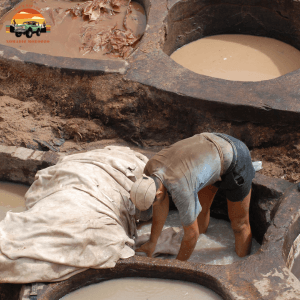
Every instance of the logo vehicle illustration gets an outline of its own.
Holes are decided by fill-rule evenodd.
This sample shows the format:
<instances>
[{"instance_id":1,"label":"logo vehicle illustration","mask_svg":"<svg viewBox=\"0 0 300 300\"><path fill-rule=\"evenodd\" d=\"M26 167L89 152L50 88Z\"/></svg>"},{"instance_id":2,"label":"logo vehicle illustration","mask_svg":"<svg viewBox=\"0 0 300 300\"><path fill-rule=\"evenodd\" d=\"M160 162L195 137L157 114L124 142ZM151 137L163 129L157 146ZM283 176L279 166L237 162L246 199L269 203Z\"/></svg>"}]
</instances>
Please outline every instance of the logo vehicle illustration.
<instances>
[{"instance_id":1,"label":"logo vehicle illustration","mask_svg":"<svg viewBox=\"0 0 300 300\"><path fill-rule=\"evenodd\" d=\"M6 25L6 33L14 33L16 37L20 37L25 34L27 38L32 38L34 33L39 37L43 33L50 33L51 26L46 24L46 20L41 13L34 9L23 9L14 15L10 25Z\"/></svg>"},{"instance_id":2,"label":"logo vehicle illustration","mask_svg":"<svg viewBox=\"0 0 300 300\"><path fill-rule=\"evenodd\" d=\"M27 21L20 25L15 25L14 31L16 36L17 37L21 37L22 34L25 34L27 38L31 38L34 33L36 33L37 36L40 36L42 31L42 29L39 23L40 22L32 21Z\"/></svg>"}]
</instances>

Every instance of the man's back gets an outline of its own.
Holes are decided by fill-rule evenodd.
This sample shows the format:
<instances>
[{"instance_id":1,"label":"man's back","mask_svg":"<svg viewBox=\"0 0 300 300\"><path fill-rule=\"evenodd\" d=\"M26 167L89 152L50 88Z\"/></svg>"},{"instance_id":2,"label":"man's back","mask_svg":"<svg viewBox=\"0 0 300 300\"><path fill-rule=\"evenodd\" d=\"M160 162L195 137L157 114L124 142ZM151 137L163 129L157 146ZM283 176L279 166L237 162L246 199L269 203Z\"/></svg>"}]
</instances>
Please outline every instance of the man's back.
<instances>
[{"instance_id":1,"label":"man's back","mask_svg":"<svg viewBox=\"0 0 300 300\"><path fill-rule=\"evenodd\" d=\"M175 204L180 214L183 224L188 224L195 220L201 209L198 198L197 192L204 187L217 181L220 177L221 166L220 157L217 149L214 144L207 139L201 133L180 141L162 150L149 160L145 167L144 172L147 176L153 175L159 178L170 193Z\"/></svg>"}]
</instances>

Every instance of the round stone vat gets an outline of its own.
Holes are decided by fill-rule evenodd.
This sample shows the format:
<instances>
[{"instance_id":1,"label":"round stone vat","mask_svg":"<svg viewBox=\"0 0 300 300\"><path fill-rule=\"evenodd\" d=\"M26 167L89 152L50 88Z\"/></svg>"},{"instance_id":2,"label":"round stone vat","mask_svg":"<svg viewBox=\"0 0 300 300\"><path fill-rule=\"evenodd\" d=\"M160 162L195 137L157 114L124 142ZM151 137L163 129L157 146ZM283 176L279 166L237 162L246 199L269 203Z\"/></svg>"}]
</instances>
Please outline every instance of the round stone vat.
<instances>
[{"instance_id":1,"label":"round stone vat","mask_svg":"<svg viewBox=\"0 0 300 300\"><path fill-rule=\"evenodd\" d=\"M250 212L251 225L254 238L261 243L260 249L254 254L249 256L245 259L228 265L210 265L193 262L182 262L172 259L151 258L136 256L118 262L115 268L105 269L90 269L61 282L53 283L38 283L37 300L55 300L74 290L90 284L112 279L126 277L143 277L181 280L195 283L205 286L218 294L224 299L229 300L248 299L252 300L263 299L298 299L300 295L300 283L290 270L291 265L297 244L294 240L300 234L298 205L300 198L300 193L296 185L281 179L271 178L257 173L253 183L253 189ZM0 165L0 180L8 180L30 184L34 179L34 175L37 170L55 164L61 154L36 151L23 148L1 146L0 159L8 163ZM13 300L18 299L18 295L21 285L1 284L0 291L1 299L8 299ZM212 209L212 215L227 219L226 205L223 196L219 193ZM30 288L30 284L23 287Z\"/></svg>"},{"instance_id":2,"label":"round stone vat","mask_svg":"<svg viewBox=\"0 0 300 300\"><path fill-rule=\"evenodd\" d=\"M87 58L83 54L81 58L72 58L66 50L63 57L61 54L57 55L39 54L32 46L33 52L23 50L16 47L10 47L11 44L18 44L19 40L9 33L8 32L6 41L1 41L0 46L0 57L18 62L22 62L26 64L33 64L43 66L47 66L47 68L54 69L87 72L100 74L107 73L107 74L114 73L124 74L128 68L128 64L125 59L121 58L117 59L104 59L95 59ZM20 1L9 1L6 10L0 11L0 19L8 9L15 9L11 12L17 12L25 8L34 8L38 9L40 8L33 3L26 0ZM145 12L146 18L148 16L150 8L150 0L137 0L136 2L142 6ZM49 22L52 17L51 23L53 27L55 25L54 13L49 15ZM51 44L51 32L46 36L48 37L42 36ZM42 6L40 9L43 13L47 11L47 7ZM29 40L22 41L25 42L37 42L40 40ZM135 43L137 48L141 40ZM5 26L1 23L3 26L2 31L5 31ZM29 73L34 77L34 71ZM76 26L80 26L77 23ZM58 9L55 8L54 11ZM1 21L4 22L5 19Z\"/></svg>"},{"instance_id":3,"label":"round stone vat","mask_svg":"<svg viewBox=\"0 0 300 300\"><path fill-rule=\"evenodd\" d=\"M100 283L87 286L64 296L61 300L79 300L89 297L90 300L99 300L130 299L172 299L176 298L183 299L187 298L190 300L196 300L200 298L203 300L222 300L219 295L204 287L197 284L175 280L148 278L124 278L105 281Z\"/></svg>"},{"instance_id":4,"label":"round stone vat","mask_svg":"<svg viewBox=\"0 0 300 300\"><path fill-rule=\"evenodd\" d=\"M253 34L275 38L299 48L299 21L297 17L300 9L300 2L283 0L272 3L268 1L257 2L231 1L224 3L217 1L140 0L147 14L147 28L136 50L127 59L115 61L60 57L21 51L6 45L0 45L0 95L7 95L26 101L33 99L44 104L47 110L54 115L83 118L96 121L101 124L103 130L85 139L121 137L140 146L150 145L154 142L170 143L203 131L221 131L243 140L250 148L278 142L286 134L293 134L298 123L300 109L298 84L300 79L299 70L274 79L258 82L238 82L219 79L193 73L174 62L169 56L177 48L196 39L210 35L230 33ZM277 131L284 133L278 137Z\"/></svg>"},{"instance_id":5,"label":"round stone vat","mask_svg":"<svg viewBox=\"0 0 300 300\"><path fill-rule=\"evenodd\" d=\"M174 0L166 2L166 9L162 9L162 5L153 5L153 11L157 6L155 16L150 13L149 22L150 27L154 21L158 24L155 29L151 30L152 38L156 43L152 51L146 51L147 42L145 38L136 56L135 63L140 72L128 70L126 77L151 86L157 90L169 93L180 101L184 101L185 105L200 108L224 119L240 121L251 121L257 123L271 123L275 122L291 123L295 122L300 108L299 103L299 94L295 87L297 81L299 82L300 71L298 70L272 80L257 82L238 82L219 79L193 73L173 61L169 57L175 50L184 45L203 37L221 34L250 34L278 39L300 49L299 22L297 15L300 9L299 1L284 1L274 2L262 1L258 3L254 1L247 2L241 1L200 1L192 0L188 1Z\"/></svg>"}]
</instances>

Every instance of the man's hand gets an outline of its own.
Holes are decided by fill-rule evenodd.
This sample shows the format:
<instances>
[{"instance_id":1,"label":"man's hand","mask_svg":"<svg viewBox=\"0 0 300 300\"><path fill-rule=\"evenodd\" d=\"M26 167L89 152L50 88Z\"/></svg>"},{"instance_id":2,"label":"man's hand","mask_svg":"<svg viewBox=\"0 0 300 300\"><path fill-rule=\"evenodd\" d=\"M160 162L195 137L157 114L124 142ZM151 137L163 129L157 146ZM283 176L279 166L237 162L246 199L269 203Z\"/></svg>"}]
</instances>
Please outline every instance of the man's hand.
<instances>
[{"instance_id":1,"label":"man's hand","mask_svg":"<svg viewBox=\"0 0 300 300\"><path fill-rule=\"evenodd\" d=\"M187 226L183 226L184 231L184 235L182 240L180 249L176 259L183 261L184 261L188 260L192 253L196 245L199 235L199 230L197 220L197 218L191 225Z\"/></svg>"},{"instance_id":2,"label":"man's hand","mask_svg":"<svg viewBox=\"0 0 300 300\"><path fill-rule=\"evenodd\" d=\"M152 257L153 254L155 250L156 244L150 241L148 241L139 248L134 251L137 252L142 252L146 253L148 257Z\"/></svg>"},{"instance_id":3,"label":"man's hand","mask_svg":"<svg viewBox=\"0 0 300 300\"><path fill-rule=\"evenodd\" d=\"M164 198L157 201L153 203L153 211L152 224L151 231L150 240L137 249L136 252L144 252L146 253L148 257L152 257L153 253L154 253L157 242L168 215L169 209L169 198L167 193L166 192Z\"/></svg>"}]
</instances>

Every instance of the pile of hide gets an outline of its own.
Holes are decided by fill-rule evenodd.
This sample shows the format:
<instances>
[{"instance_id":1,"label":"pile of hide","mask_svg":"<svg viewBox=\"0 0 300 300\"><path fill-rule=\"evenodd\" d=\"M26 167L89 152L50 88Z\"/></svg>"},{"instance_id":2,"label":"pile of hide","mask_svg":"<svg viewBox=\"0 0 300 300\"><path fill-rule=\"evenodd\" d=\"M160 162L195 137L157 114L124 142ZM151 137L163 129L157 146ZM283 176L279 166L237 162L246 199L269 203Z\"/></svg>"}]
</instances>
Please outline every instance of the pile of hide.
<instances>
[{"instance_id":1,"label":"pile of hide","mask_svg":"<svg viewBox=\"0 0 300 300\"><path fill-rule=\"evenodd\" d=\"M134 35L131 30L127 28L126 20L128 15L131 13L131 9L130 0L92 0L77 5L68 11L75 17L81 17L89 20L89 23L81 28L81 39L83 45L81 49L85 53L102 51L106 54L111 54L117 57L127 58L133 50L133 45L140 39ZM123 29L117 29L116 26L107 30L97 30L97 25L103 18L112 16L117 13L120 13L120 6L128 6L123 22Z\"/></svg>"},{"instance_id":2,"label":"pile of hide","mask_svg":"<svg viewBox=\"0 0 300 300\"><path fill-rule=\"evenodd\" d=\"M87 16L88 17L90 21L96 21L100 19L101 17L106 16L113 15L120 12L120 6L127 6L130 4L130 0L93 0L89 1L86 1L81 4L78 4L69 11L76 17L80 16L83 17Z\"/></svg>"},{"instance_id":3,"label":"pile of hide","mask_svg":"<svg viewBox=\"0 0 300 300\"><path fill-rule=\"evenodd\" d=\"M70 15L74 18L81 18L85 21L79 30L81 39L82 46L79 50L86 54L92 52L97 52L101 51L105 54L108 54L112 57L118 57L127 58L133 51L135 45L142 36L135 36L131 30L127 26L127 18L132 13L131 0L92 0L90 1L85 1L72 7L69 9L62 9L61 7L53 8L47 7L40 10L43 14L48 15L54 25L62 23L66 16ZM121 10L121 6L127 7L122 26L122 28L116 28L116 26L104 29L100 21L113 18L114 15L119 14ZM70 1L70 6L73 4Z\"/></svg>"},{"instance_id":4,"label":"pile of hide","mask_svg":"<svg viewBox=\"0 0 300 300\"><path fill-rule=\"evenodd\" d=\"M58 7L54 9L48 7L41 10L44 13L48 14L54 25L62 22L67 15L70 15L74 18L81 18L85 21L79 30L82 44L80 50L85 54L92 52L97 52L101 51L105 54L108 54L113 57L119 57L126 58L131 54L137 41L142 37L140 36L135 36L131 30L127 26L126 19L132 13L131 0L92 0L90 1L85 1L66 10ZM127 7L126 13L123 21L122 28L116 28L116 26L104 29L100 22L106 19L111 19L115 15L120 13L121 6Z\"/></svg>"},{"instance_id":5,"label":"pile of hide","mask_svg":"<svg viewBox=\"0 0 300 300\"><path fill-rule=\"evenodd\" d=\"M35 181L25 196L27 210L21 213L8 212L4 220L0 222L0 282L7 283L52 282L66 279L89 268L109 268L114 267L117 261L134 255L134 242L133 237L136 231L134 215L134 207L129 198L129 192L134 181L141 176L147 159L146 157L125 147L106 147L105 149L76 154L64 157L56 165L40 171L36 174Z\"/></svg>"}]
</instances>

